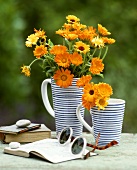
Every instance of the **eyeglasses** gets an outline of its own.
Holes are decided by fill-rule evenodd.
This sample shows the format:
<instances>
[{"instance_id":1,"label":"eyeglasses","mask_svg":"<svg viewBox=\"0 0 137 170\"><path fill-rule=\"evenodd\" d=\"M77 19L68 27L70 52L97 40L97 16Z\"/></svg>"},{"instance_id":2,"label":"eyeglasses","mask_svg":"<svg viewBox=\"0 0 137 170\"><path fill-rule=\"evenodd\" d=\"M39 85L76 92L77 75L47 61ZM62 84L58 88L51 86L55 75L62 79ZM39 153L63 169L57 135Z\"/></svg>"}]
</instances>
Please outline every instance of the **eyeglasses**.
<instances>
[{"instance_id":1,"label":"eyeglasses","mask_svg":"<svg viewBox=\"0 0 137 170\"><path fill-rule=\"evenodd\" d=\"M85 138L80 136L81 137L76 137L72 142L72 138L73 130L71 127L67 127L63 129L60 134L58 140L60 144L66 146L64 145L71 144L71 153L75 155L79 155L78 154L82 156L82 154L83 156L87 145L86 139Z\"/></svg>"},{"instance_id":2,"label":"eyeglasses","mask_svg":"<svg viewBox=\"0 0 137 170\"><path fill-rule=\"evenodd\" d=\"M72 137L73 133L73 129L71 127L67 127L63 129L59 135L58 140L61 145L66 145L71 143L71 152L74 154L81 154L81 156L84 152L86 148L86 146L94 148L93 149L93 150L88 152L88 154L86 154L84 158L86 159L86 158L90 156L90 152L94 152L95 150L96 149L103 150L108 148L114 145L118 144L118 142L114 140L107 144L108 145L102 146L98 146L98 141L100 136L100 132L98 135L96 139L95 145L87 143L85 138L83 137L76 137L76 139L73 135Z\"/></svg>"}]
</instances>

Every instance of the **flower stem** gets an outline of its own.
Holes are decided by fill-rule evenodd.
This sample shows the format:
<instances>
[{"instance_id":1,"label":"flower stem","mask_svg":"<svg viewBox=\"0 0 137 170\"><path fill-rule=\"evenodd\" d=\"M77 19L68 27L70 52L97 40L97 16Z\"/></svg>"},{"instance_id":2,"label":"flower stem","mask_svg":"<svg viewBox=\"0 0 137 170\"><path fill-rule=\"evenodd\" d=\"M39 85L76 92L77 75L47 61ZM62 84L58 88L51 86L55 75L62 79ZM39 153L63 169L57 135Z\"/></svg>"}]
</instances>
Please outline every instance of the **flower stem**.
<instances>
[{"instance_id":1,"label":"flower stem","mask_svg":"<svg viewBox=\"0 0 137 170\"><path fill-rule=\"evenodd\" d=\"M76 65L74 65L73 68L73 74L74 74L76 67Z\"/></svg>"},{"instance_id":2,"label":"flower stem","mask_svg":"<svg viewBox=\"0 0 137 170\"><path fill-rule=\"evenodd\" d=\"M46 56L46 58L51 60L54 61L54 59L52 57L48 56Z\"/></svg>"},{"instance_id":3,"label":"flower stem","mask_svg":"<svg viewBox=\"0 0 137 170\"><path fill-rule=\"evenodd\" d=\"M98 57L100 58L102 52L102 48L100 48L99 55Z\"/></svg>"},{"instance_id":4,"label":"flower stem","mask_svg":"<svg viewBox=\"0 0 137 170\"><path fill-rule=\"evenodd\" d=\"M91 61L97 49L95 48L92 54L93 55L89 55L89 58L87 62L88 64L90 61L90 59Z\"/></svg>"},{"instance_id":5,"label":"flower stem","mask_svg":"<svg viewBox=\"0 0 137 170\"><path fill-rule=\"evenodd\" d=\"M108 51L108 46L106 46L106 49L104 54L102 58L102 62L103 61Z\"/></svg>"},{"instance_id":6,"label":"flower stem","mask_svg":"<svg viewBox=\"0 0 137 170\"><path fill-rule=\"evenodd\" d=\"M63 44L65 47L65 39L63 37Z\"/></svg>"},{"instance_id":7,"label":"flower stem","mask_svg":"<svg viewBox=\"0 0 137 170\"><path fill-rule=\"evenodd\" d=\"M95 48L91 56L93 57L97 49Z\"/></svg>"},{"instance_id":8,"label":"flower stem","mask_svg":"<svg viewBox=\"0 0 137 170\"><path fill-rule=\"evenodd\" d=\"M71 53L72 42L69 42L69 53Z\"/></svg>"},{"instance_id":9,"label":"flower stem","mask_svg":"<svg viewBox=\"0 0 137 170\"><path fill-rule=\"evenodd\" d=\"M43 60L41 59L37 59L33 60L30 64L29 66L30 68L32 64L38 60Z\"/></svg>"}]
</instances>

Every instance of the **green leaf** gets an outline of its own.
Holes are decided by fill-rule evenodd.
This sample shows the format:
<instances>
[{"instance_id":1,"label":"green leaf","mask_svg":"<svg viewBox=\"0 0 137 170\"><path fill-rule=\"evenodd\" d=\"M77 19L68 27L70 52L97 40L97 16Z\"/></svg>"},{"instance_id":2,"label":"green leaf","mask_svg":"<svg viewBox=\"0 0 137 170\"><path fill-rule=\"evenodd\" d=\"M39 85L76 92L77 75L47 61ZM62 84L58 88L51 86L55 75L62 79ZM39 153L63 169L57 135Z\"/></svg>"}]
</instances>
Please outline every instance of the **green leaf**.
<instances>
[{"instance_id":1,"label":"green leaf","mask_svg":"<svg viewBox=\"0 0 137 170\"><path fill-rule=\"evenodd\" d=\"M48 39L48 43L50 47L50 48L54 46L54 45L50 39Z\"/></svg>"},{"instance_id":2,"label":"green leaf","mask_svg":"<svg viewBox=\"0 0 137 170\"><path fill-rule=\"evenodd\" d=\"M103 78L104 78L104 75L102 74L96 74L99 76Z\"/></svg>"}]
</instances>

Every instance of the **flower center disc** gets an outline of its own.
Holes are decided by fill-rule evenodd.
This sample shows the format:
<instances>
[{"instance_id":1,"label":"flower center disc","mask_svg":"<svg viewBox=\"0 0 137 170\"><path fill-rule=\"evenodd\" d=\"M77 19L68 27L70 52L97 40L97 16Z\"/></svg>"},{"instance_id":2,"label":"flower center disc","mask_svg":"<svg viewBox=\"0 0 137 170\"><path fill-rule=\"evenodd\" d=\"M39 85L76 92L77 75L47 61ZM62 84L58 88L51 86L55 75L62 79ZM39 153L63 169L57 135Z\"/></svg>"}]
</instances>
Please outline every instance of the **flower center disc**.
<instances>
[{"instance_id":1,"label":"flower center disc","mask_svg":"<svg viewBox=\"0 0 137 170\"><path fill-rule=\"evenodd\" d=\"M100 99L99 102L100 105L104 105L105 103L106 102L102 99Z\"/></svg>"},{"instance_id":2,"label":"flower center disc","mask_svg":"<svg viewBox=\"0 0 137 170\"><path fill-rule=\"evenodd\" d=\"M67 80L67 76L66 75L62 75L61 78L62 81L66 81Z\"/></svg>"},{"instance_id":3,"label":"flower center disc","mask_svg":"<svg viewBox=\"0 0 137 170\"><path fill-rule=\"evenodd\" d=\"M89 93L91 95L95 94L94 93L94 90L90 90Z\"/></svg>"},{"instance_id":4,"label":"flower center disc","mask_svg":"<svg viewBox=\"0 0 137 170\"><path fill-rule=\"evenodd\" d=\"M66 63L66 59L62 59L62 63Z\"/></svg>"},{"instance_id":5,"label":"flower center disc","mask_svg":"<svg viewBox=\"0 0 137 170\"><path fill-rule=\"evenodd\" d=\"M79 49L80 51L84 51L84 47L82 46L80 46Z\"/></svg>"}]
</instances>

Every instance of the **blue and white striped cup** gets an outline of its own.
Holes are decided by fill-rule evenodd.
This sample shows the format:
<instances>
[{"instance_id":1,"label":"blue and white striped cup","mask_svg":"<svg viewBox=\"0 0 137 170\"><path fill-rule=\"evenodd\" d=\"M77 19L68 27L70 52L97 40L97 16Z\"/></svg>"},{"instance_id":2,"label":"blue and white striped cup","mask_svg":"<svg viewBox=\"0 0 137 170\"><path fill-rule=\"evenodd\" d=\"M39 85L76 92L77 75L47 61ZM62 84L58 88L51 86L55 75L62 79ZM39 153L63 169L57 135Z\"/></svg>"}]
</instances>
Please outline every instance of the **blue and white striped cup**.
<instances>
[{"instance_id":1,"label":"blue and white striped cup","mask_svg":"<svg viewBox=\"0 0 137 170\"><path fill-rule=\"evenodd\" d=\"M53 77L52 79L47 79L42 82L41 90L42 96L43 101L46 108L50 115L51 115L55 118L56 134L57 132L57 136L60 131L66 127L72 127L74 136L78 136L82 135L83 130L83 126L81 122L78 119L76 115L76 109L78 105L82 102L82 95L83 93L82 88L78 88L76 85L76 80L77 82L78 78L73 78L72 85L66 88L61 88L55 84ZM53 103L53 108L51 106L48 98L47 89L47 85L50 84L51 84L52 95ZM82 117L84 117L84 107L83 109L82 107L81 112ZM54 110L52 109L54 108Z\"/></svg>"},{"instance_id":2,"label":"blue and white striped cup","mask_svg":"<svg viewBox=\"0 0 137 170\"><path fill-rule=\"evenodd\" d=\"M116 140L119 144L122 130L123 121L125 108L125 100L113 98L110 98L108 102L108 104L105 108L105 110L98 110L97 107L93 107L90 111L91 117L92 115L92 122L93 126L91 127L89 126L81 116L79 112L80 109L82 105L80 104L77 109L76 114L77 112L77 116L81 123L93 134L95 139L98 135L99 132L100 134L100 136L98 144L99 146L103 146L107 144L113 140Z\"/></svg>"}]
</instances>

